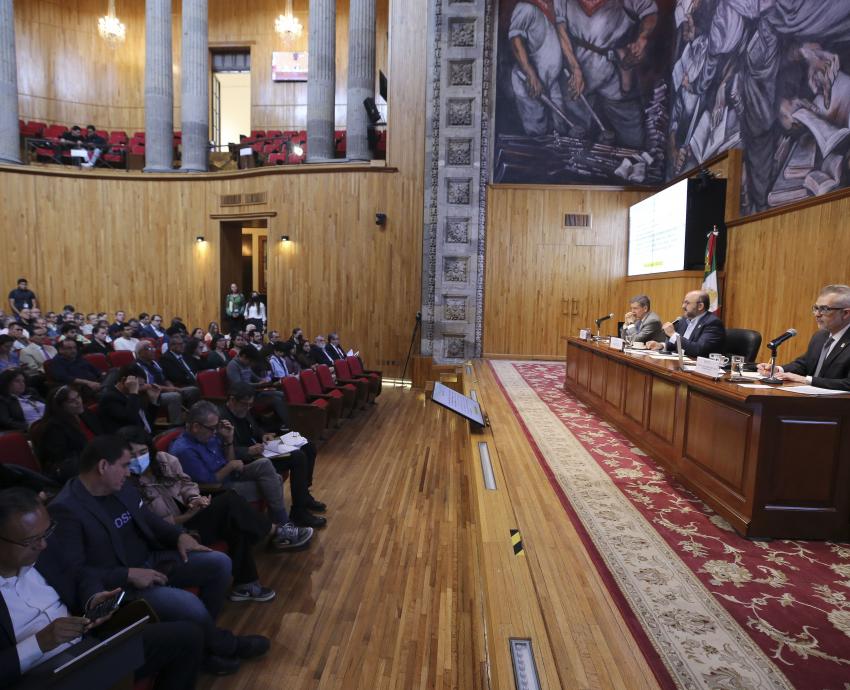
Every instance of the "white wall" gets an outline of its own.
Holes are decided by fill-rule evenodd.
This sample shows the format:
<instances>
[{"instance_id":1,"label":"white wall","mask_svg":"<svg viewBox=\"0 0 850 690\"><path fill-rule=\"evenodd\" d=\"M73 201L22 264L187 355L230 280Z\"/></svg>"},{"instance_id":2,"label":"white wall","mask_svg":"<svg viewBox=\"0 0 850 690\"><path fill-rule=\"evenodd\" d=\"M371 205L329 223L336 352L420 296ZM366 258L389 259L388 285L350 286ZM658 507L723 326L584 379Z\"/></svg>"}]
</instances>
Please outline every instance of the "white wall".
<instances>
[{"instance_id":1,"label":"white wall","mask_svg":"<svg viewBox=\"0 0 850 690\"><path fill-rule=\"evenodd\" d=\"M249 72L243 73L216 73L213 77L218 79L221 85L221 145L239 142L239 134L250 135L251 127L251 76Z\"/></svg>"}]
</instances>

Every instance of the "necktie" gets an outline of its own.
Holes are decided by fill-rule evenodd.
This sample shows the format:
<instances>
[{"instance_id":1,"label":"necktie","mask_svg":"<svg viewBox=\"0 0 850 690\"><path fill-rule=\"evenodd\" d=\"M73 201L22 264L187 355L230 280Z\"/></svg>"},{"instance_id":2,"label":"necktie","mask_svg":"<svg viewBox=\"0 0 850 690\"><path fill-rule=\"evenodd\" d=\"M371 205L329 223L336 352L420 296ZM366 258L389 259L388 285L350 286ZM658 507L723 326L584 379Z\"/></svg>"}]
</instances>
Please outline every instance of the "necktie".
<instances>
[{"instance_id":1,"label":"necktie","mask_svg":"<svg viewBox=\"0 0 850 690\"><path fill-rule=\"evenodd\" d=\"M194 373L182 357L178 355L177 358L189 375L193 381L195 377Z\"/></svg>"},{"instance_id":2,"label":"necktie","mask_svg":"<svg viewBox=\"0 0 850 690\"><path fill-rule=\"evenodd\" d=\"M813 376L818 377L820 374L823 366L828 356L832 346L835 341L831 336L826 341L820 356Z\"/></svg>"}]
</instances>

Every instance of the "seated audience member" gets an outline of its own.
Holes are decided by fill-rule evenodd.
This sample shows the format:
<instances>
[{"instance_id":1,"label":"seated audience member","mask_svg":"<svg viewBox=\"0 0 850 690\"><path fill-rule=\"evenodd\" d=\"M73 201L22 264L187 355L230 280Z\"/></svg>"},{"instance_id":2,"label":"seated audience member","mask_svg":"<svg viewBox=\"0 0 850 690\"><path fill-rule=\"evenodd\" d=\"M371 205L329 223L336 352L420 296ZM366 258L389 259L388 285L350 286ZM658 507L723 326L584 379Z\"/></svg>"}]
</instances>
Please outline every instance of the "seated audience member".
<instances>
[{"instance_id":1,"label":"seated audience member","mask_svg":"<svg viewBox=\"0 0 850 690\"><path fill-rule=\"evenodd\" d=\"M229 385L237 383L247 383L255 389L257 401L270 404L282 429L289 430L289 416L283 393L279 390L265 390L273 385L270 381L266 381L257 376L252 367L261 359L259 352L251 346L241 349L237 355L226 365L226 373Z\"/></svg>"},{"instance_id":2,"label":"seated audience member","mask_svg":"<svg viewBox=\"0 0 850 690\"><path fill-rule=\"evenodd\" d=\"M228 348L228 342L226 336L219 334L215 334L212 339L210 346L210 351L207 357L207 368L211 369L225 367L229 361Z\"/></svg>"},{"instance_id":3,"label":"seated audience member","mask_svg":"<svg viewBox=\"0 0 850 690\"><path fill-rule=\"evenodd\" d=\"M48 395L43 418L34 424L30 431L35 452L40 462L45 475L61 483L77 474L77 465L79 457L89 440L102 433L102 427L97 416L85 408L79 391L73 386L65 385L55 389Z\"/></svg>"},{"instance_id":4,"label":"seated audience member","mask_svg":"<svg viewBox=\"0 0 850 690\"><path fill-rule=\"evenodd\" d=\"M299 327L297 327L292 330L291 337L288 339L297 345L303 343L305 339L303 334L303 330Z\"/></svg>"},{"instance_id":5,"label":"seated audience member","mask_svg":"<svg viewBox=\"0 0 850 690\"><path fill-rule=\"evenodd\" d=\"M104 388L98 404L98 416L104 433L114 433L119 429L126 426L138 426L151 433L155 417L155 403L159 396L159 390L155 385L151 386L136 376L138 369L137 365L132 364L122 367L114 384Z\"/></svg>"},{"instance_id":6,"label":"seated audience member","mask_svg":"<svg viewBox=\"0 0 850 690\"><path fill-rule=\"evenodd\" d=\"M142 329L142 325L139 320L140 319L132 318L127 322L130 327L132 332L132 337L138 339L142 337L141 333Z\"/></svg>"},{"instance_id":7,"label":"seated audience member","mask_svg":"<svg viewBox=\"0 0 850 690\"><path fill-rule=\"evenodd\" d=\"M174 333L181 332L184 336L188 336L188 329L184 323L182 318L178 316L174 316L171 321L170 325L166 332L172 331Z\"/></svg>"},{"instance_id":8,"label":"seated audience member","mask_svg":"<svg viewBox=\"0 0 850 690\"><path fill-rule=\"evenodd\" d=\"M33 327L35 323L35 319L31 316L31 310L27 308L21 309L17 319L17 322L27 331L31 332Z\"/></svg>"},{"instance_id":9,"label":"seated audience member","mask_svg":"<svg viewBox=\"0 0 850 690\"><path fill-rule=\"evenodd\" d=\"M51 369L51 378L59 384L74 384L88 390L91 396L101 390L101 374L95 367L81 356L78 351L79 346L75 340L67 339L60 343L57 357L52 360Z\"/></svg>"},{"instance_id":10,"label":"seated audience member","mask_svg":"<svg viewBox=\"0 0 850 690\"><path fill-rule=\"evenodd\" d=\"M149 385L157 387L159 395L156 404L166 409L170 424L177 425L183 423L183 405L190 406L200 398L200 389L195 385L180 387L173 384L167 377L163 368L156 360L154 355L155 349L148 340L140 341L136 351L136 369L142 379Z\"/></svg>"},{"instance_id":11,"label":"seated audience member","mask_svg":"<svg viewBox=\"0 0 850 690\"><path fill-rule=\"evenodd\" d=\"M325 348L326 351L333 360L345 359L346 354L343 348L341 347L339 338L337 333L330 333L328 336L328 342Z\"/></svg>"},{"instance_id":12,"label":"seated audience member","mask_svg":"<svg viewBox=\"0 0 850 690\"><path fill-rule=\"evenodd\" d=\"M85 322L81 329L82 334L87 337L92 335L94 328L97 324L97 314L93 313L86 314Z\"/></svg>"},{"instance_id":13,"label":"seated audience member","mask_svg":"<svg viewBox=\"0 0 850 690\"><path fill-rule=\"evenodd\" d=\"M298 345L297 342L291 341L285 341L283 345L282 353L286 363L286 365L290 375L299 375L301 371L301 366L295 356Z\"/></svg>"},{"instance_id":14,"label":"seated audience member","mask_svg":"<svg viewBox=\"0 0 850 690\"><path fill-rule=\"evenodd\" d=\"M261 356L266 359L273 353L275 343L279 342L280 338L279 332L273 330L268 333L266 345L265 343L260 350Z\"/></svg>"},{"instance_id":15,"label":"seated audience member","mask_svg":"<svg viewBox=\"0 0 850 690\"><path fill-rule=\"evenodd\" d=\"M260 497L268 503L271 518L277 528L273 546L279 550L293 549L307 544L314 534L311 528L298 527L291 522L286 510L280 478L273 465L267 458L261 458L247 465L235 457L233 437L234 430L230 422L221 419L217 407L208 401L200 401L190 408L187 418L186 430L170 445L169 452L178 458L185 473L200 485L222 485L235 491L250 501Z\"/></svg>"},{"instance_id":16,"label":"seated audience member","mask_svg":"<svg viewBox=\"0 0 850 690\"><path fill-rule=\"evenodd\" d=\"M124 311L120 310L115 312L115 321L109 326L108 330L111 337L114 338L118 337L123 331L125 325L126 315Z\"/></svg>"},{"instance_id":17,"label":"seated audience member","mask_svg":"<svg viewBox=\"0 0 850 690\"><path fill-rule=\"evenodd\" d=\"M639 295L630 299L630 311L625 314L623 330L623 336L634 334L633 342L642 343L649 341L662 342L665 336L660 317L654 312L650 310L651 305L649 297L645 295Z\"/></svg>"},{"instance_id":18,"label":"seated audience member","mask_svg":"<svg viewBox=\"0 0 850 690\"><path fill-rule=\"evenodd\" d=\"M114 350L113 345L109 340L107 326L98 324L93 329L91 335L91 342L82 349L85 354L100 354L107 355Z\"/></svg>"},{"instance_id":19,"label":"seated audience member","mask_svg":"<svg viewBox=\"0 0 850 690\"><path fill-rule=\"evenodd\" d=\"M78 146L83 142L84 138L80 126L74 124L70 129L62 133L59 138L60 142L70 146Z\"/></svg>"},{"instance_id":20,"label":"seated audience member","mask_svg":"<svg viewBox=\"0 0 850 690\"><path fill-rule=\"evenodd\" d=\"M243 348L247 346L247 341L246 337L244 333L240 331L237 331L231 334L231 348L237 351L237 354Z\"/></svg>"},{"instance_id":21,"label":"seated audience member","mask_svg":"<svg viewBox=\"0 0 850 690\"><path fill-rule=\"evenodd\" d=\"M314 340L314 343L311 347L311 352L315 361L319 364L324 364L329 366L333 371L333 365L334 359L328 351L325 338L321 335L317 335Z\"/></svg>"},{"instance_id":22,"label":"seated audience member","mask_svg":"<svg viewBox=\"0 0 850 690\"><path fill-rule=\"evenodd\" d=\"M196 400L200 397L197 385L197 371L194 361L184 356L185 352L185 337L180 331L169 336L169 350L161 356L159 363L169 384L182 390L187 388L191 390L183 396L194 395Z\"/></svg>"},{"instance_id":23,"label":"seated audience member","mask_svg":"<svg viewBox=\"0 0 850 690\"><path fill-rule=\"evenodd\" d=\"M42 327L34 327L30 339L30 343L19 352L19 358L21 365L28 375L44 374L44 362L54 358L57 354L57 350L48 342L46 329Z\"/></svg>"},{"instance_id":24,"label":"seated audience member","mask_svg":"<svg viewBox=\"0 0 850 690\"><path fill-rule=\"evenodd\" d=\"M263 655L269 649L269 640L261 636L238 636L214 625L231 581L231 562L228 556L201 545L181 527L159 518L145 506L136 488L126 481L132 459L126 444L117 436L104 436L93 440L86 448L79 461L79 476L69 481L49 506L50 515L58 523L54 540L62 547L70 567L84 569L111 588L122 587L129 600L144 599L162 621L190 621L202 627L207 655L205 662L207 670L219 674L233 673L239 668L239 660ZM198 596L186 591L184 587L198 587Z\"/></svg>"},{"instance_id":25,"label":"seated audience member","mask_svg":"<svg viewBox=\"0 0 850 690\"><path fill-rule=\"evenodd\" d=\"M8 325L7 335L13 338L13 350L18 351L23 349L28 344L29 332L19 323L13 322Z\"/></svg>"},{"instance_id":26,"label":"seated audience member","mask_svg":"<svg viewBox=\"0 0 850 690\"><path fill-rule=\"evenodd\" d=\"M289 375L297 375L297 372L291 370L286 357L286 346L288 341L279 341L275 344L272 354L268 359L272 380L277 381Z\"/></svg>"},{"instance_id":27,"label":"seated audience member","mask_svg":"<svg viewBox=\"0 0 850 690\"><path fill-rule=\"evenodd\" d=\"M116 351L126 351L135 352L140 339L133 336L133 326L128 322L121 331L119 336L113 340L113 346Z\"/></svg>"},{"instance_id":28,"label":"seated audience member","mask_svg":"<svg viewBox=\"0 0 850 690\"><path fill-rule=\"evenodd\" d=\"M82 636L102 624L107 618L91 620L84 617L86 605L95 606L115 595L119 590L106 591L100 580L83 569L68 568L61 544L50 538L56 527L38 495L28 488L13 488L0 491L0 578L4 584L0 590L0 618L6 621L5 634L0 637L0 686L10 687L30 670L69 648ZM157 675L154 690L190 690L194 688L201 661L203 638L201 627L189 622L146 623L141 632L145 663L135 674L136 678Z\"/></svg>"},{"instance_id":29,"label":"seated audience member","mask_svg":"<svg viewBox=\"0 0 850 690\"><path fill-rule=\"evenodd\" d=\"M85 138L83 140L87 150L88 159L80 167L89 168L94 167L101 154L107 145L107 140L98 134L94 125L88 125Z\"/></svg>"},{"instance_id":30,"label":"seated audience member","mask_svg":"<svg viewBox=\"0 0 850 690\"><path fill-rule=\"evenodd\" d=\"M150 319L150 323L142 328L142 337L148 337L156 339L163 339L166 335L165 331L162 327L162 316L158 314L154 314Z\"/></svg>"},{"instance_id":31,"label":"seated audience member","mask_svg":"<svg viewBox=\"0 0 850 690\"><path fill-rule=\"evenodd\" d=\"M209 323L208 327L207 332L204 336L204 341L208 348L211 348L212 342L213 337L221 333L218 323L214 321Z\"/></svg>"},{"instance_id":32,"label":"seated audience member","mask_svg":"<svg viewBox=\"0 0 850 690\"><path fill-rule=\"evenodd\" d=\"M200 348L204 346L203 341L192 337L184 338L185 345L183 357L190 362L190 368L197 372L208 368L205 358L201 356Z\"/></svg>"},{"instance_id":33,"label":"seated audience member","mask_svg":"<svg viewBox=\"0 0 850 690\"><path fill-rule=\"evenodd\" d=\"M8 296L8 301L11 314L17 316L22 309L31 309L38 306L38 301L36 295L28 287L28 280L25 278L19 278L15 289L11 290Z\"/></svg>"},{"instance_id":34,"label":"seated audience member","mask_svg":"<svg viewBox=\"0 0 850 690\"><path fill-rule=\"evenodd\" d=\"M806 353L792 362L775 368L775 375L784 381L833 390L850 391L850 285L828 285L822 289L812 309L819 329L811 338ZM763 363L758 365L759 372L764 375L769 375L770 365Z\"/></svg>"},{"instance_id":35,"label":"seated audience member","mask_svg":"<svg viewBox=\"0 0 850 690\"><path fill-rule=\"evenodd\" d=\"M45 316L46 325L49 337L54 338L59 337L59 328L58 317L55 312L49 311Z\"/></svg>"},{"instance_id":36,"label":"seated audience member","mask_svg":"<svg viewBox=\"0 0 850 690\"><path fill-rule=\"evenodd\" d=\"M205 339L205 334L203 328L194 328L191 334L191 339L197 341L198 343L196 351L198 355L203 354L209 351L207 343Z\"/></svg>"},{"instance_id":37,"label":"seated audience member","mask_svg":"<svg viewBox=\"0 0 850 690\"><path fill-rule=\"evenodd\" d=\"M225 405L220 409L221 419L229 421L234 429L233 443L235 457L247 465L263 457L264 443L277 437L275 433L266 433L250 413L255 400L254 390L247 384L240 383L232 385ZM290 490L292 501L290 518L295 524L315 528L322 527L327 523L325 518L313 515L310 511L325 512L326 505L316 500L309 491L312 482L316 451L310 442L301 450L296 450L285 456L270 458L277 472L290 471Z\"/></svg>"},{"instance_id":38,"label":"seated audience member","mask_svg":"<svg viewBox=\"0 0 850 690\"><path fill-rule=\"evenodd\" d=\"M315 368L318 364L313 357L311 343L307 340L303 340L302 342L296 345L295 358L302 370L307 369Z\"/></svg>"},{"instance_id":39,"label":"seated audience member","mask_svg":"<svg viewBox=\"0 0 850 690\"><path fill-rule=\"evenodd\" d=\"M68 339L73 340L81 346L87 345L90 341L83 336L80 332L79 326L75 322L69 321L61 325L60 332L59 343L63 342Z\"/></svg>"},{"instance_id":40,"label":"seated audience member","mask_svg":"<svg viewBox=\"0 0 850 690\"><path fill-rule=\"evenodd\" d=\"M699 356L707 357L711 353L722 353L725 342L725 328L721 320L709 311L710 301L709 295L702 291L692 291L685 296L682 306L683 316L675 326L671 323L665 323L662 328L668 338L667 342L647 341L647 349L677 352L677 341L681 339L683 351L686 356L695 358Z\"/></svg>"},{"instance_id":41,"label":"seated audience member","mask_svg":"<svg viewBox=\"0 0 850 690\"><path fill-rule=\"evenodd\" d=\"M130 480L138 490L149 509L162 519L197 533L202 544L210 546L221 540L226 541L232 562L234 583L230 596L231 601L269 601L275 597L275 591L260 584L252 547L266 537L271 538L275 535L271 522L259 513L234 491L226 491L203 497L199 487L183 470L177 457L164 452L157 452L150 436L137 426L123 427L117 434L129 446L131 454Z\"/></svg>"},{"instance_id":42,"label":"seated audience member","mask_svg":"<svg viewBox=\"0 0 850 690\"><path fill-rule=\"evenodd\" d=\"M0 374L0 431L20 431L25 432L33 424L43 417L45 409L45 404L33 390L28 390L26 378L22 370L18 369L7 369Z\"/></svg>"},{"instance_id":43,"label":"seated audience member","mask_svg":"<svg viewBox=\"0 0 850 690\"><path fill-rule=\"evenodd\" d=\"M15 338L9 335L0 335L0 371L4 371L8 369L19 369L21 365L18 352L14 350Z\"/></svg>"}]
</instances>

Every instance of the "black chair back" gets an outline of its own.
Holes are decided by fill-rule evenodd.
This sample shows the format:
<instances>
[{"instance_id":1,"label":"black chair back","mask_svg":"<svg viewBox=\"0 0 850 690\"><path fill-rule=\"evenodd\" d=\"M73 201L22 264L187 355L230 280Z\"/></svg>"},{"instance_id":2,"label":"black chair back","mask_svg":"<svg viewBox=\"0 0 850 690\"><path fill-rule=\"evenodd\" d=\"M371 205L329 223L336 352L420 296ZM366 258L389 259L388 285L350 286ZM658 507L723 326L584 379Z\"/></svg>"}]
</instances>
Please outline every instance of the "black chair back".
<instances>
[{"instance_id":1,"label":"black chair back","mask_svg":"<svg viewBox=\"0 0 850 690\"><path fill-rule=\"evenodd\" d=\"M742 329L730 328L726 330L726 343L725 348L727 356L738 355L744 356L747 362L752 362L756 361L762 340L762 336L758 331L747 329Z\"/></svg>"}]
</instances>

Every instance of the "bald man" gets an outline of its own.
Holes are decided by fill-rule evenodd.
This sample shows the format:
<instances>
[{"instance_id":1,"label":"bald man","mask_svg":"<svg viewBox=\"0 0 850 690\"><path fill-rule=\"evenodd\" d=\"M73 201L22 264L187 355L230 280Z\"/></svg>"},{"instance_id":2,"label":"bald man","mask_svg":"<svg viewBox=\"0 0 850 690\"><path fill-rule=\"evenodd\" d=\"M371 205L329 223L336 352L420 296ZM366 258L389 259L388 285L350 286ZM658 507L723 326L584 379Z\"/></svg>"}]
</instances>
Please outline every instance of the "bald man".
<instances>
[{"instance_id":1,"label":"bald man","mask_svg":"<svg viewBox=\"0 0 850 690\"><path fill-rule=\"evenodd\" d=\"M671 352L677 352L677 341L681 340L684 354L690 357L707 356L712 353L723 353L726 335L725 328L721 320L709 311L710 299L708 293L701 291L693 291L686 294L682 304L682 317L675 326L670 322L663 324L662 329L668 338L665 342L650 341L646 343L648 349Z\"/></svg>"}]
</instances>

